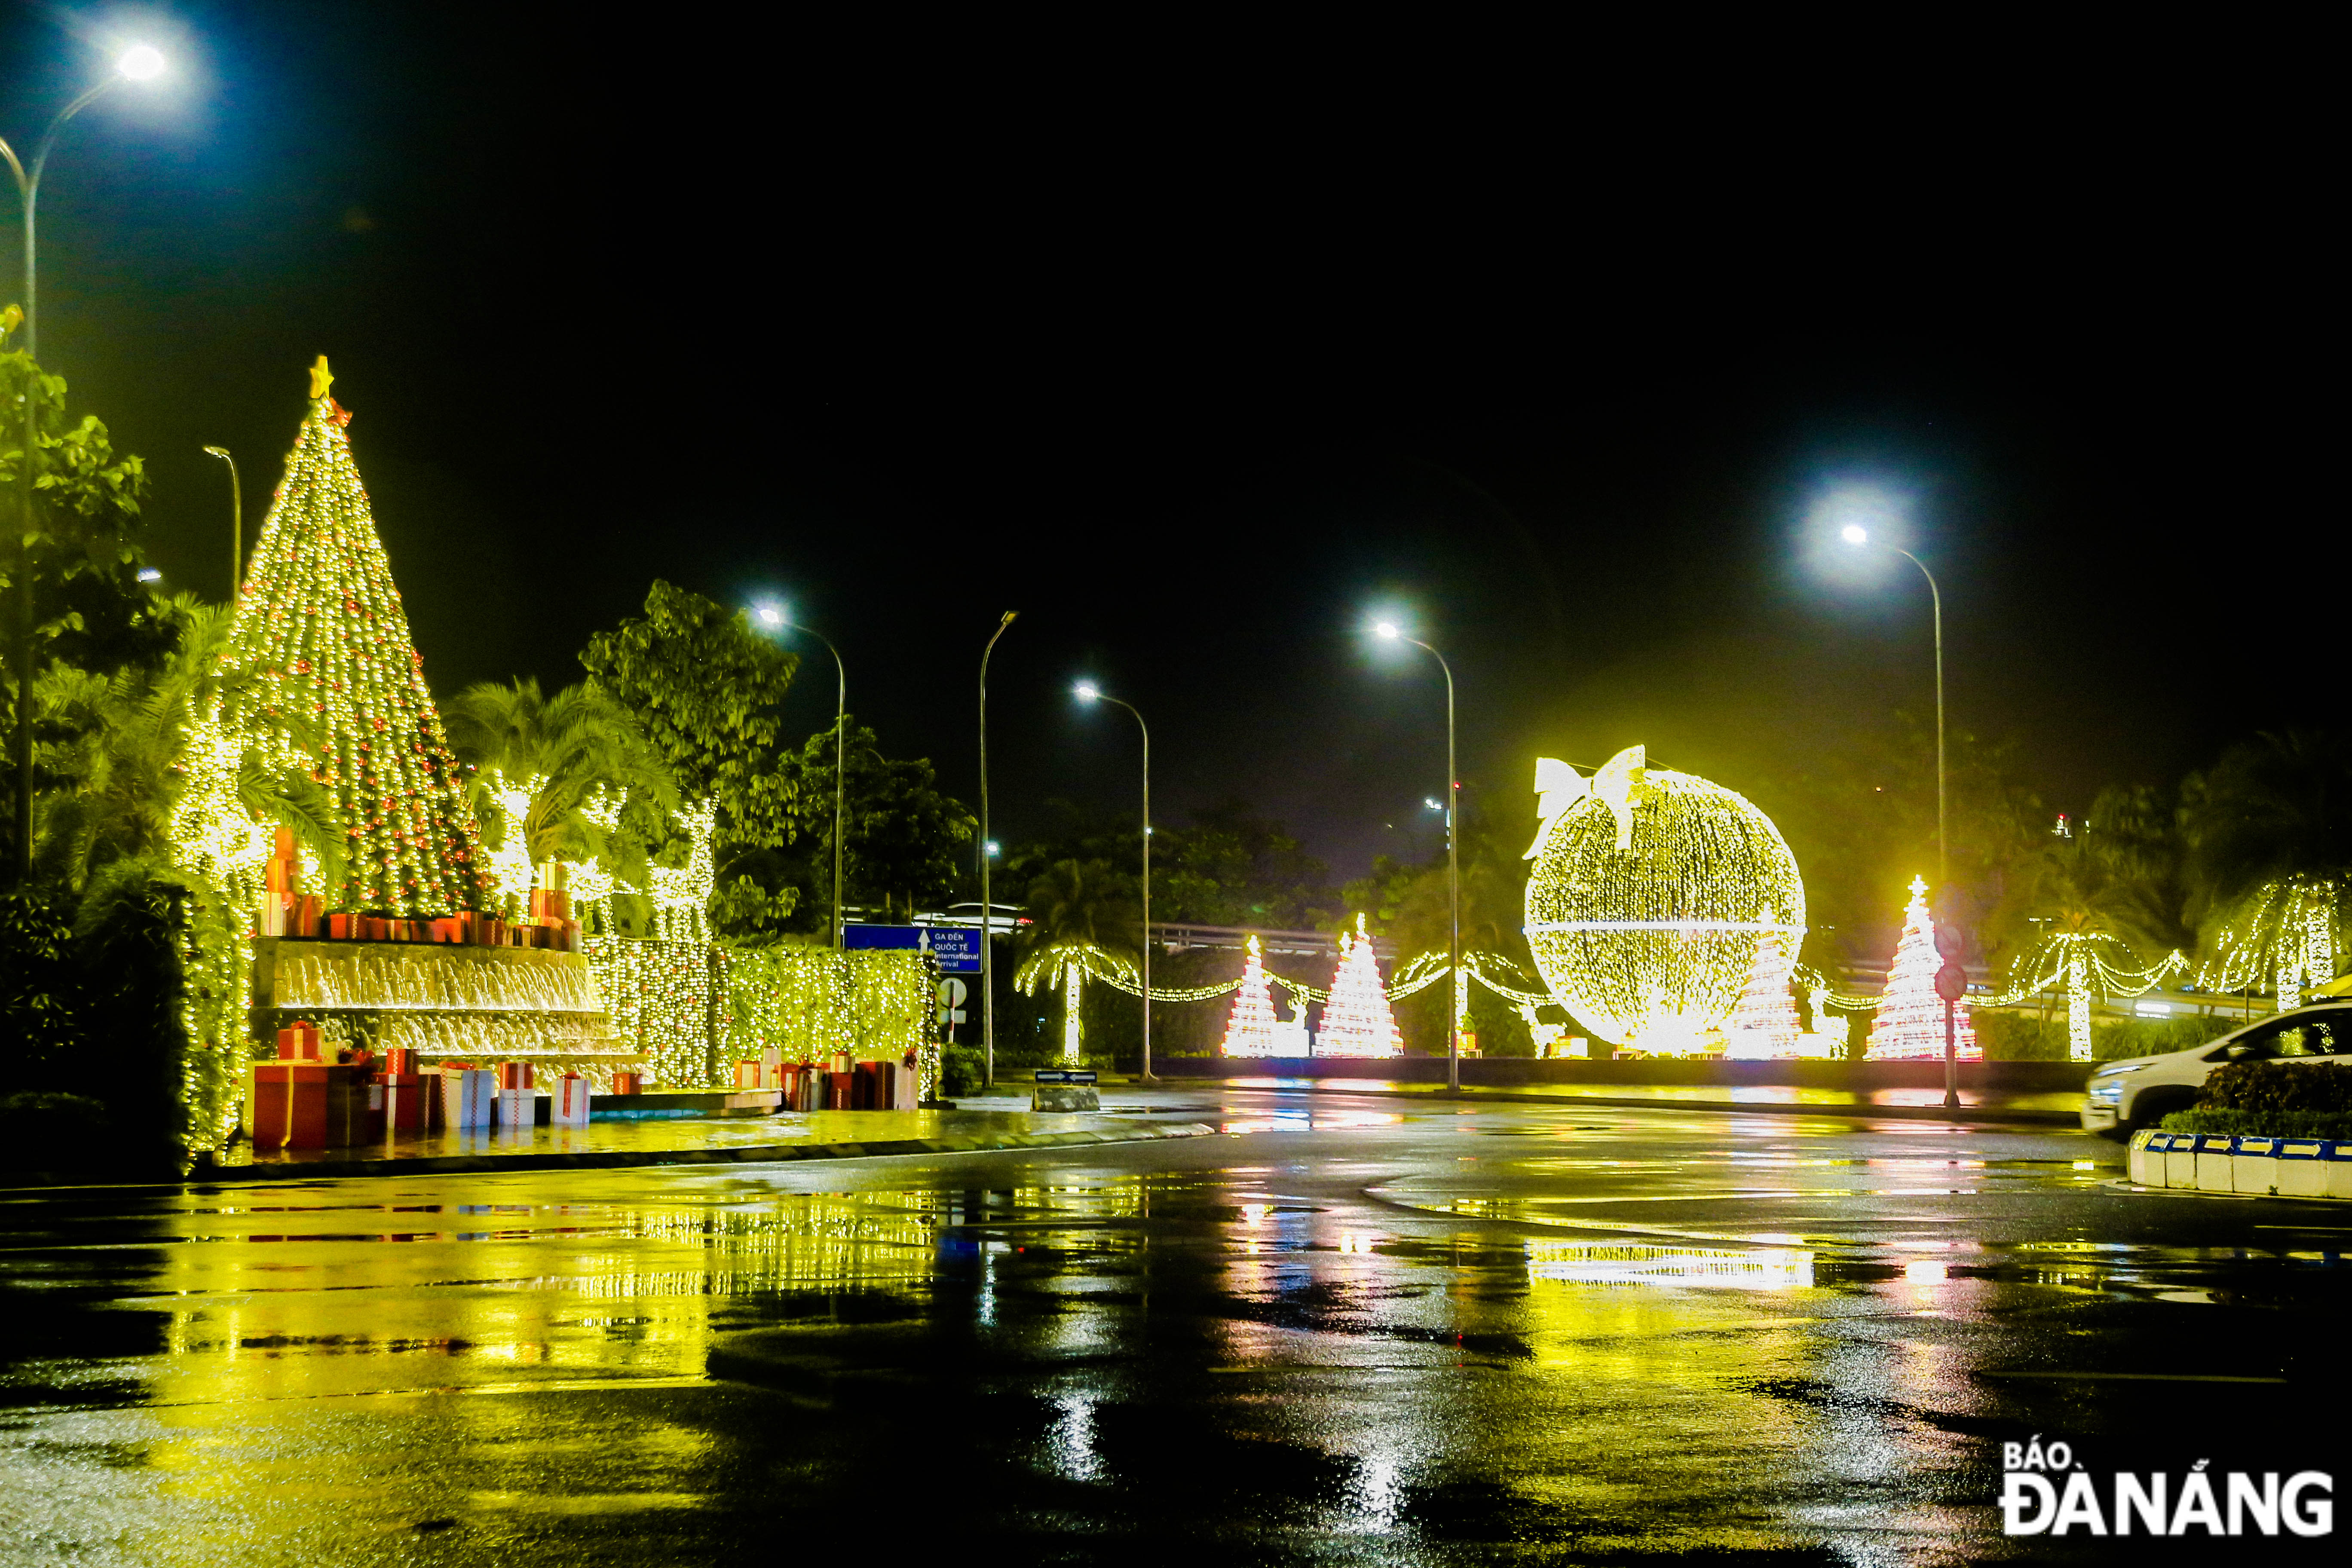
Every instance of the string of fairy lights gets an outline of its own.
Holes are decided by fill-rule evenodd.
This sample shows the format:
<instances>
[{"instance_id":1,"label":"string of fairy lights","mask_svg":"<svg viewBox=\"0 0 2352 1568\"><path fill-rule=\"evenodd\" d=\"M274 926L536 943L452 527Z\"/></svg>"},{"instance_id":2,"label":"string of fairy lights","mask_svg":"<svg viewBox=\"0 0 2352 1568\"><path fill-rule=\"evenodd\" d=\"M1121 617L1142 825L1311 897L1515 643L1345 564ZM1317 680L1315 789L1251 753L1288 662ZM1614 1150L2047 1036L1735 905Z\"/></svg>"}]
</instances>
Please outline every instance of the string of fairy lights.
<instances>
[{"instance_id":1,"label":"string of fairy lights","mask_svg":"<svg viewBox=\"0 0 2352 1568\"><path fill-rule=\"evenodd\" d=\"M487 889L477 830L439 713L432 700L344 429L350 417L329 395L324 361L313 373L312 401L260 534L218 670L226 678L217 724L230 740L257 745L271 765L301 767L333 795L349 840L341 887L329 891L335 907L406 917L445 915L484 906Z\"/></svg>"}]
</instances>

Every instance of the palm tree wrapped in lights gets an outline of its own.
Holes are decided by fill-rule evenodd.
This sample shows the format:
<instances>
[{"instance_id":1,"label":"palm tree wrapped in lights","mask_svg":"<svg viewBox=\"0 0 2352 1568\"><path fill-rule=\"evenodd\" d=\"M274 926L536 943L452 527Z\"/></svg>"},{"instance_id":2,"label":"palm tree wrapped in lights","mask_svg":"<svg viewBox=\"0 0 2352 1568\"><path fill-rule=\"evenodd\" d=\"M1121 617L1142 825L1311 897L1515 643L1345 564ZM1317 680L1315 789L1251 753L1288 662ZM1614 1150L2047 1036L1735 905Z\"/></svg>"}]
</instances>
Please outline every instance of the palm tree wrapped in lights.
<instances>
[{"instance_id":1,"label":"palm tree wrapped in lights","mask_svg":"<svg viewBox=\"0 0 2352 1568\"><path fill-rule=\"evenodd\" d=\"M2196 978L2199 988L2215 992L2273 989L2281 1011L2300 1005L2308 989L2335 976L2337 910L2352 879L2352 816L2342 804L2352 797L2352 740L2332 733L2291 731L2263 735L2230 750L2211 770L2184 785L2181 813L2192 909L2210 958Z\"/></svg>"},{"instance_id":2,"label":"palm tree wrapped in lights","mask_svg":"<svg viewBox=\"0 0 2352 1568\"><path fill-rule=\"evenodd\" d=\"M1027 894L1028 950L1014 977L1015 987L1029 995L1048 984L1059 984L1064 995L1063 1056L1067 1064L1076 1065L1082 1059L1081 1003L1084 980L1091 973L1132 993L1139 987L1136 964L1126 954L1140 927L1140 916L1128 885L1105 861L1056 861L1032 883Z\"/></svg>"}]
</instances>

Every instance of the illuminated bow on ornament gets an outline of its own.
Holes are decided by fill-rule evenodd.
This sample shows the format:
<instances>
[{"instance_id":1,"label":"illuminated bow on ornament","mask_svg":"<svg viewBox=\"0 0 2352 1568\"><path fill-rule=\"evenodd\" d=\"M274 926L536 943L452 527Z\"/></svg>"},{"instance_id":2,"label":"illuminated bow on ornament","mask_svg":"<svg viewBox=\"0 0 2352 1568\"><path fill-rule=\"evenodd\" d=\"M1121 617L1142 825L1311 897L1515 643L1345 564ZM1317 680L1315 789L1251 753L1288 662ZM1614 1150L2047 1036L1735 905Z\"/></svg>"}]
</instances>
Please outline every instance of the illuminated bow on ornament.
<instances>
[{"instance_id":1,"label":"illuminated bow on ornament","mask_svg":"<svg viewBox=\"0 0 2352 1568\"><path fill-rule=\"evenodd\" d=\"M1560 760L1538 758L1534 788L1538 796L1539 828L1533 844L1522 858L1537 858L1557 819L1587 797L1597 798L1611 810L1617 826L1617 850L1629 853L1633 805L1647 798L1645 746L1636 745L1620 752L1588 779Z\"/></svg>"}]
</instances>

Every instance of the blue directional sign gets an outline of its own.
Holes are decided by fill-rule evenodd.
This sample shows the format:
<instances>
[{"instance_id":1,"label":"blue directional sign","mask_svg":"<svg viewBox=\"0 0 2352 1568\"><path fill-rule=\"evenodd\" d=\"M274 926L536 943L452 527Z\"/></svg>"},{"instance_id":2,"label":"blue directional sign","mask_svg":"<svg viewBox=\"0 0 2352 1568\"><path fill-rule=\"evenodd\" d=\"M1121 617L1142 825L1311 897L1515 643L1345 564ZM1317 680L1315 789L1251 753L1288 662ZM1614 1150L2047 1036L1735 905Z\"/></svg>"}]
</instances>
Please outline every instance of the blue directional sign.
<instances>
[{"instance_id":1,"label":"blue directional sign","mask_svg":"<svg viewBox=\"0 0 2352 1568\"><path fill-rule=\"evenodd\" d=\"M977 973L981 967L980 931L972 928L848 923L845 927L845 947L855 950L929 950L934 954L941 972L949 973Z\"/></svg>"}]
</instances>

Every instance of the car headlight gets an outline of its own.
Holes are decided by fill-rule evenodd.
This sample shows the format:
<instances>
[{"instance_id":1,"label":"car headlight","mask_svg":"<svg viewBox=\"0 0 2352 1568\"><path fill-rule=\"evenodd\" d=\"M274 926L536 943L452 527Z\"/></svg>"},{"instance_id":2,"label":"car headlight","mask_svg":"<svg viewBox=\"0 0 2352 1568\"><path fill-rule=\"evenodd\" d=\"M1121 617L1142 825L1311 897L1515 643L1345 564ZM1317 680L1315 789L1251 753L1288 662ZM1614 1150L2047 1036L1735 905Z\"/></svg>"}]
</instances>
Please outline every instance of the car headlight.
<instances>
[{"instance_id":1,"label":"car headlight","mask_svg":"<svg viewBox=\"0 0 2352 1568\"><path fill-rule=\"evenodd\" d=\"M2086 1100L2102 1106L2111 1107L2119 1102L2123 1088L2121 1078L2112 1078L2091 1085L2086 1093Z\"/></svg>"}]
</instances>

